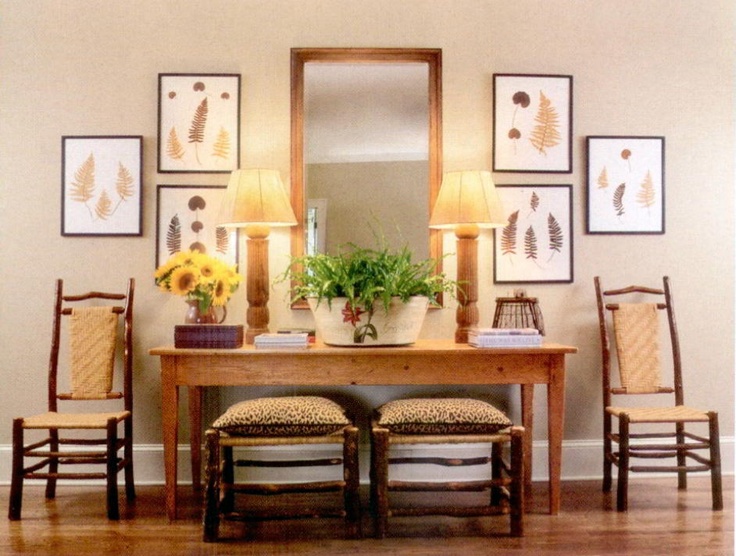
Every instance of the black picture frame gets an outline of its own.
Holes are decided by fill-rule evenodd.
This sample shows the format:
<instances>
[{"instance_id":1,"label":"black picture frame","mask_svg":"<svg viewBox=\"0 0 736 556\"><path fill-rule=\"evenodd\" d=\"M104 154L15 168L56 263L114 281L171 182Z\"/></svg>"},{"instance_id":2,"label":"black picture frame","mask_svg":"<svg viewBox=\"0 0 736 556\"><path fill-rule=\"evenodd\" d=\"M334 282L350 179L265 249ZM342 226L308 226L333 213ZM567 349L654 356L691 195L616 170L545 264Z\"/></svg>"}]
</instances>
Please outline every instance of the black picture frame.
<instances>
[{"instance_id":1,"label":"black picture frame","mask_svg":"<svg viewBox=\"0 0 736 556\"><path fill-rule=\"evenodd\" d=\"M493 78L493 172L552 173L572 173L573 101L573 75L564 75L494 73Z\"/></svg>"},{"instance_id":2,"label":"black picture frame","mask_svg":"<svg viewBox=\"0 0 736 556\"><path fill-rule=\"evenodd\" d=\"M62 236L142 236L143 229L143 137L139 135L106 135L94 136L85 135L81 136L62 136L61 177L61 221L60 230Z\"/></svg>"},{"instance_id":3,"label":"black picture frame","mask_svg":"<svg viewBox=\"0 0 736 556\"><path fill-rule=\"evenodd\" d=\"M494 229L494 254L493 261L494 283L501 284L534 283L572 283L574 279L574 247L572 203L573 197L571 184L517 184L511 185L496 185L506 218L506 226Z\"/></svg>"},{"instance_id":4,"label":"black picture frame","mask_svg":"<svg viewBox=\"0 0 736 556\"><path fill-rule=\"evenodd\" d=\"M158 77L158 173L229 173L240 167L240 96L241 74L175 73L160 73Z\"/></svg>"},{"instance_id":5,"label":"black picture frame","mask_svg":"<svg viewBox=\"0 0 736 556\"><path fill-rule=\"evenodd\" d=\"M586 136L587 161L586 166L587 185L586 230L587 234L637 234L644 235L665 234L665 138L661 136Z\"/></svg>"}]
</instances>

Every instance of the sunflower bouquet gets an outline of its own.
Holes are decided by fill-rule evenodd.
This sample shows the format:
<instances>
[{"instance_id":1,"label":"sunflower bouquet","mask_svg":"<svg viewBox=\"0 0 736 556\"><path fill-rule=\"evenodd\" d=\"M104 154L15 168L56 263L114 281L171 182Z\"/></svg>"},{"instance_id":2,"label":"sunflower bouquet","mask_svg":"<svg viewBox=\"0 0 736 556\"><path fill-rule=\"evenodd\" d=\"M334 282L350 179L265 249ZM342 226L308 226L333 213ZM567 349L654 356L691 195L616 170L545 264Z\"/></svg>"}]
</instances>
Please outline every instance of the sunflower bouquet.
<instances>
[{"instance_id":1,"label":"sunflower bouquet","mask_svg":"<svg viewBox=\"0 0 736 556\"><path fill-rule=\"evenodd\" d=\"M220 260L195 250L177 252L166 262L157 268L154 275L156 283L162 291L168 292L185 297L187 301L197 301L201 312L206 312L212 306L224 306L238 287L243 277L235 271L235 267L226 264Z\"/></svg>"}]
</instances>

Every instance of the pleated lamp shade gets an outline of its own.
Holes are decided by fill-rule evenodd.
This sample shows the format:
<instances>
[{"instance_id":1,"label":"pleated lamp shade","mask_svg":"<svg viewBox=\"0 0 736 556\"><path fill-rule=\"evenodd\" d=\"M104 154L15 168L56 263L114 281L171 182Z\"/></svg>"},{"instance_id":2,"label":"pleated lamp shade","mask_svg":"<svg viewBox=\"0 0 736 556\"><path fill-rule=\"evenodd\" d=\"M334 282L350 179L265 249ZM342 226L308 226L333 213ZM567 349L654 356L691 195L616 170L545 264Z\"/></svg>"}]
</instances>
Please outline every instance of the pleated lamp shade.
<instances>
[{"instance_id":1,"label":"pleated lamp shade","mask_svg":"<svg viewBox=\"0 0 736 556\"><path fill-rule=\"evenodd\" d=\"M457 171L444 174L439 194L430 219L429 228L453 228L459 225L476 225L481 228L490 228L501 227L506 224L501 202L489 171Z\"/></svg>"},{"instance_id":2,"label":"pleated lamp shade","mask_svg":"<svg viewBox=\"0 0 736 556\"><path fill-rule=\"evenodd\" d=\"M243 169L233 171L220 207L218 225L229 227L246 227L254 224L272 227L281 226L292 226L296 224L296 219L289 199L279 174L277 170L261 169Z\"/></svg>"}]
</instances>

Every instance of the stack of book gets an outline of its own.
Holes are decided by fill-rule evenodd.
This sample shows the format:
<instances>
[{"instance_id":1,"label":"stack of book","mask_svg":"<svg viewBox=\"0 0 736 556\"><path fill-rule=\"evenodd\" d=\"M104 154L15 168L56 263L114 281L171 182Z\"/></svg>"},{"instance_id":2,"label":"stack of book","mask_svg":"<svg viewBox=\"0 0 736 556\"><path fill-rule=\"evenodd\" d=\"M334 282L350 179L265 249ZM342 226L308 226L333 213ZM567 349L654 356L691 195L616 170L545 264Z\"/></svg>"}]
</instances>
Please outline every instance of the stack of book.
<instances>
[{"instance_id":1,"label":"stack of book","mask_svg":"<svg viewBox=\"0 0 736 556\"><path fill-rule=\"evenodd\" d=\"M540 346L542 343L542 337L538 330L533 328L481 328L469 330L468 343L472 346L480 348L509 347L529 347Z\"/></svg>"},{"instance_id":2,"label":"stack of book","mask_svg":"<svg viewBox=\"0 0 736 556\"><path fill-rule=\"evenodd\" d=\"M264 333L255 337L254 344L256 349L307 349L309 342L309 333L303 333L282 334L278 333Z\"/></svg>"},{"instance_id":3,"label":"stack of book","mask_svg":"<svg viewBox=\"0 0 736 556\"><path fill-rule=\"evenodd\" d=\"M315 329L311 328L281 328L276 331L280 334L296 334L307 333L308 337L309 343L315 343L316 339L316 333Z\"/></svg>"}]
</instances>

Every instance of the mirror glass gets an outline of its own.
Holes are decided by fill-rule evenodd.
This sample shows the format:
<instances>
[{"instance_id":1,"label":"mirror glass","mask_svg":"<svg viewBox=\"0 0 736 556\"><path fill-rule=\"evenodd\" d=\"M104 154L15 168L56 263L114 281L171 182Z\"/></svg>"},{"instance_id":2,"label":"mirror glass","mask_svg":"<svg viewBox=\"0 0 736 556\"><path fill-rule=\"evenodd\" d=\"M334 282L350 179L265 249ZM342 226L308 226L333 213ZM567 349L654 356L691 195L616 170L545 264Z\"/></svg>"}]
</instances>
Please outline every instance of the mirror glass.
<instances>
[{"instance_id":1,"label":"mirror glass","mask_svg":"<svg viewBox=\"0 0 736 556\"><path fill-rule=\"evenodd\" d=\"M441 51L437 49L293 49L292 54L292 138L291 197L298 223L292 230L292 254L296 256L314 252L334 252L340 246L350 242L363 246L375 246L377 233L393 247L409 245L416 260L431 257L441 260L441 240L437 231L428 229L429 214L439 189L441 177Z\"/></svg>"},{"instance_id":2,"label":"mirror glass","mask_svg":"<svg viewBox=\"0 0 736 556\"><path fill-rule=\"evenodd\" d=\"M407 243L418 260L429 257L428 227L429 111L427 94L428 70L426 64L326 64L310 63L304 69L304 169L307 212L307 234L306 253L335 252L348 242L367 247L375 244L374 234L379 234L394 249Z\"/></svg>"}]
</instances>

